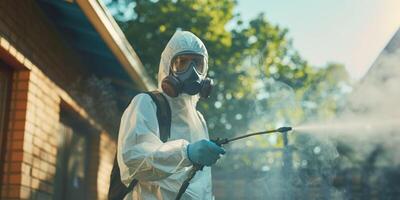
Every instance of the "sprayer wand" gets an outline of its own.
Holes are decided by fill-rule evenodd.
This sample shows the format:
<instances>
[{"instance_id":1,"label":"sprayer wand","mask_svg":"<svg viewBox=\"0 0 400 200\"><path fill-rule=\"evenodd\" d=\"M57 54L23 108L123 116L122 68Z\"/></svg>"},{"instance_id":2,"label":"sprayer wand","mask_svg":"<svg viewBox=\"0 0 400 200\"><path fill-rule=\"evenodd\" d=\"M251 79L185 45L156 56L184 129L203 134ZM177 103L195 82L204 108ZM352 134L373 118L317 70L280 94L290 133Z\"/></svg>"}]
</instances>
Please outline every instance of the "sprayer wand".
<instances>
[{"instance_id":1,"label":"sprayer wand","mask_svg":"<svg viewBox=\"0 0 400 200\"><path fill-rule=\"evenodd\" d=\"M237 137L229 139L227 138L223 138L225 139L218 138L215 140L210 140L219 146L230 143L230 142L249 137L257 135L261 135L279 132L284 133L292 130L292 127L282 127L277 129L264 131L252 133ZM183 183L175 199L176 200L180 200L181 196L183 195L197 171L202 170L204 166L195 164L189 174L188 177Z\"/></svg>"},{"instance_id":2,"label":"sprayer wand","mask_svg":"<svg viewBox=\"0 0 400 200\"><path fill-rule=\"evenodd\" d=\"M230 142L249 137L257 135L261 135L273 133L279 132L282 133L287 132L292 130L292 127L282 127L274 130L270 130L258 132L252 133L237 137L229 139L226 138L224 139L217 138L216 140L211 140L219 146L223 145L224 144L230 143Z\"/></svg>"}]
</instances>

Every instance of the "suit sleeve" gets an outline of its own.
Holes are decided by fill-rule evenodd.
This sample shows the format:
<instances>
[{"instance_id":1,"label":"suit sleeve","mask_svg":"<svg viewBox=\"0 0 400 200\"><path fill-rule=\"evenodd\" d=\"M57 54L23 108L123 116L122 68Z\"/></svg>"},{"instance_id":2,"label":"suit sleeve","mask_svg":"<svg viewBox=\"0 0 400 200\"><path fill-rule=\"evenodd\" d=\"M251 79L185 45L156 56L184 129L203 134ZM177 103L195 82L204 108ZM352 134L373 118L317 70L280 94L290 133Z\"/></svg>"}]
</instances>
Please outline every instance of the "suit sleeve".
<instances>
[{"instance_id":1,"label":"suit sleeve","mask_svg":"<svg viewBox=\"0 0 400 200\"><path fill-rule=\"evenodd\" d=\"M121 178L124 184L128 185L133 179L152 181L159 180L167 177L172 174L177 173L185 167L191 166L191 163L187 157L186 150L188 141L182 139L169 141L164 143L159 139L159 130L156 112L156 106L151 97L146 94L138 94L132 101L122 116L119 130L117 159L121 170Z\"/></svg>"}]
</instances>

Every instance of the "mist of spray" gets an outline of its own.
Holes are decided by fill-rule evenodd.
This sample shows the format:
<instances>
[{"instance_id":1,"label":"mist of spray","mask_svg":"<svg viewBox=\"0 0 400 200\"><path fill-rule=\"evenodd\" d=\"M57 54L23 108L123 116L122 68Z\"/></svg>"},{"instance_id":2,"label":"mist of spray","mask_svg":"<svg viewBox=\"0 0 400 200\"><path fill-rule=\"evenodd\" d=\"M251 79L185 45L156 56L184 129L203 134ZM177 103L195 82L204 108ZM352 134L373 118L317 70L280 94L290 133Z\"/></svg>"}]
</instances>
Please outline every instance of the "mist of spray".
<instances>
[{"instance_id":1,"label":"mist of spray","mask_svg":"<svg viewBox=\"0 0 400 200\"><path fill-rule=\"evenodd\" d=\"M335 161L340 155L336 147L336 140L340 140L356 149L360 157L364 158L365 166L361 170L364 176L362 181L367 182L368 177L371 172L373 163L380 151L376 146L383 146L387 151L391 151L393 157L389 158L393 165L400 164L400 157L396 159L396 153L399 149L400 133L400 50L396 52L383 53L370 70L365 78L360 81L349 96L345 109L339 112L337 116L329 120L314 120L294 127L294 133L305 133L320 141L313 140L309 137L297 142L296 147L301 152L306 152L306 155L302 154L302 161L293 165L299 169L293 171L289 178L282 177L282 173L271 170L271 152L265 156L265 151L258 155L256 148L248 154L252 164L269 163L261 169L269 173L259 174L245 184L252 185L254 199L262 199L269 197L280 199L285 199L282 195L290 190L296 197L296 192L305 199L311 193L306 191L315 184L320 186L325 192L326 197L337 199L348 198L347 189L342 190L333 186L333 181L336 171ZM255 119L251 122L252 131L257 131L268 128L266 124L276 116L276 110L293 109L293 102L287 99L294 99L294 95L286 95L291 94L290 90L286 90L285 98L281 96L276 108L272 108L268 114L262 113L263 109L258 109L259 105L255 102ZM267 147L256 138L231 145L231 151L238 153L246 149L255 147L254 142L260 142L258 146ZM282 181L289 185L285 188L280 188ZM276 134L271 136L262 136L266 138L277 138ZM277 126L287 125L278 122ZM314 175L306 174L313 170ZM363 183L366 189L369 183ZM319 177L319 179L313 179L312 176ZM260 198L254 196L259 193ZM312 167L310 162L315 163ZM271 85L282 85L275 83ZM251 177L251 173L246 176ZM260 190L265 187L265 191Z\"/></svg>"},{"instance_id":2,"label":"mist of spray","mask_svg":"<svg viewBox=\"0 0 400 200\"><path fill-rule=\"evenodd\" d=\"M392 133L393 130L397 130L400 129L400 118L387 118L389 119L382 118L378 119L371 117L354 116L355 118L346 116L339 119L333 119L333 120L309 123L302 125L296 126L295 130L299 132L307 133L322 137L326 136L329 137L338 137L342 136L347 137L354 137L363 138L375 136L380 133ZM390 136L395 136L392 134L390 134Z\"/></svg>"},{"instance_id":3,"label":"mist of spray","mask_svg":"<svg viewBox=\"0 0 400 200\"><path fill-rule=\"evenodd\" d=\"M378 140L384 143L394 139L398 139L399 135L396 134L400 129L400 50L393 53L383 53L376 62L366 76L354 90L353 94L349 96L347 108L336 117L328 121L321 121L308 123L297 126L295 129L300 132L305 132L319 136L353 138L358 139Z\"/></svg>"}]
</instances>

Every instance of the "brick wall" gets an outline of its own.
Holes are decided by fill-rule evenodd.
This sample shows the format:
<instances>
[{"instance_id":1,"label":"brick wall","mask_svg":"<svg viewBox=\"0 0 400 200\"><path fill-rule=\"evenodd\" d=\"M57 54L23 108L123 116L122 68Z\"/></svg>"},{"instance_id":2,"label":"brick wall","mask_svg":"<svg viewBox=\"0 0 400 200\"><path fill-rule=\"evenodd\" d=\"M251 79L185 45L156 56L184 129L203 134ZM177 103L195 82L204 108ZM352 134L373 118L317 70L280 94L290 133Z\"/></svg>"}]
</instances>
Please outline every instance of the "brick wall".
<instances>
[{"instance_id":1,"label":"brick wall","mask_svg":"<svg viewBox=\"0 0 400 200\"><path fill-rule=\"evenodd\" d=\"M82 72L77 69L83 67L70 48L66 48L62 41L52 27L46 20L33 0L18 1L12 0L1 0L0 5L0 59L13 68L13 76L10 108L5 157L2 183L1 188L1 199L52 199L54 188L54 178L56 171L56 164L58 149L57 143L60 124L60 108L65 104L71 109L78 114L79 118L88 122L99 133L92 136L91 141L89 159L96 161L89 165L90 186L87 192L90 199L106 199L109 177L112 166L115 149L115 142L85 111L65 90L67 84L72 81L74 76Z\"/></svg>"},{"instance_id":2,"label":"brick wall","mask_svg":"<svg viewBox=\"0 0 400 200\"><path fill-rule=\"evenodd\" d=\"M11 0L0 0L0 34L25 56L48 76L61 87L75 80L76 75L81 73L81 70L85 68L77 58L72 50L66 47L65 42L57 32L55 28L44 15L34 0L25 0L21 1Z\"/></svg>"},{"instance_id":3,"label":"brick wall","mask_svg":"<svg viewBox=\"0 0 400 200\"><path fill-rule=\"evenodd\" d=\"M19 198L21 191L21 187L23 174L29 173L26 165L22 165L24 154L25 123L27 104L27 92L29 76L29 71L18 71L13 74L13 84L10 109L10 122L6 134L7 138L6 155L3 165L2 198L6 197L13 198ZM26 184L26 178L24 175L24 184ZM32 139L30 134L28 138ZM11 154L7 152L14 152Z\"/></svg>"},{"instance_id":4,"label":"brick wall","mask_svg":"<svg viewBox=\"0 0 400 200\"><path fill-rule=\"evenodd\" d=\"M4 198L17 198L26 199L34 197L50 197L53 190L53 179L55 172L55 164L57 152L57 137L59 118L59 108L60 97L54 94L54 86L36 67L32 67L32 71L24 70L19 70L14 73L13 80L12 100L11 107L9 128L6 154L4 178L2 194Z\"/></svg>"}]
</instances>

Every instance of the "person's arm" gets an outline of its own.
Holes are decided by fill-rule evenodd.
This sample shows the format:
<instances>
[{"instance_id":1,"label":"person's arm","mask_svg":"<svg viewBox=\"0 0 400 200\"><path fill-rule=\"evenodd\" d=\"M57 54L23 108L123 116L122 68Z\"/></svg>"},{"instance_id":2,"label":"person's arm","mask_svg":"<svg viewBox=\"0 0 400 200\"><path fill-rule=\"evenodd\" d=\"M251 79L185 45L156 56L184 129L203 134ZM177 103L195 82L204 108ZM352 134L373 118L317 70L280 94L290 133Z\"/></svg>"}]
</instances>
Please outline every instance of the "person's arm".
<instances>
[{"instance_id":1,"label":"person's arm","mask_svg":"<svg viewBox=\"0 0 400 200\"><path fill-rule=\"evenodd\" d=\"M122 116L119 133L118 146L118 160L119 166L123 165L127 167L129 172L129 176L128 179L134 179L151 181L163 179L185 167L191 166L192 164L188 159L186 154L187 150L188 141L182 139L170 141L163 143L159 138L159 131L156 113L156 106L151 97L146 94L138 94L132 101Z\"/></svg>"}]
</instances>

